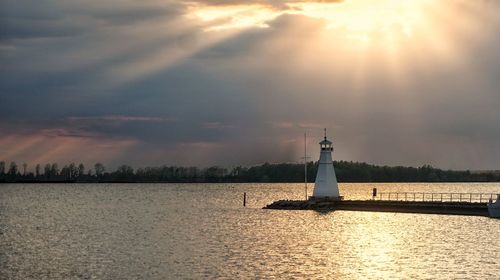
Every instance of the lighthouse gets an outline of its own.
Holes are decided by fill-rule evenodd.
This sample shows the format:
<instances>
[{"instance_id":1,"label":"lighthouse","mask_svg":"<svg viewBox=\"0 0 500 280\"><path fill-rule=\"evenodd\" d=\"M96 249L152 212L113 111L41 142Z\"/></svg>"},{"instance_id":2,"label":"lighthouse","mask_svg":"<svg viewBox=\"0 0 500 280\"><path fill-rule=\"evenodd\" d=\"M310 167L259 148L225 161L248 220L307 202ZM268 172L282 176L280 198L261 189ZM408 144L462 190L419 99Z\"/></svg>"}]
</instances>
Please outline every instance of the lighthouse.
<instances>
[{"instance_id":1,"label":"lighthouse","mask_svg":"<svg viewBox=\"0 0 500 280\"><path fill-rule=\"evenodd\" d=\"M327 139L326 132L325 128L325 135L323 141L320 142L320 156L313 194L313 198L325 198L337 200L341 199L338 188L337 181L333 165L332 156L333 149L332 142Z\"/></svg>"}]
</instances>

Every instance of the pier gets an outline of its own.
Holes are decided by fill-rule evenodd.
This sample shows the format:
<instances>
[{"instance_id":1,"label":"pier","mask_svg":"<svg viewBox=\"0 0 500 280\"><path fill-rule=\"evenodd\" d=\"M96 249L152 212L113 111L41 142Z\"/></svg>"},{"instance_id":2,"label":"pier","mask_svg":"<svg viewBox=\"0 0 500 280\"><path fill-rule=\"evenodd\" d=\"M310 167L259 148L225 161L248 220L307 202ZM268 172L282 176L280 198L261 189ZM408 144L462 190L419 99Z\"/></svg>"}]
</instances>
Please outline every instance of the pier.
<instances>
[{"instance_id":1,"label":"pier","mask_svg":"<svg viewBox=\"0 0 500 280\"><path fill-rule=\"evenodd\" d=\"M415 192L381 192L377 195L373 196L373 198L382 201L403 201L426 202L459 202L480 203L492 201L496 199L496 193L437 193ZM374 194L376 194L376 189L374 189Z\"/></svg>"},{"instance_id":2,"label":"pier","mask_svg":"<svg viewBox=\"0 0 500 280\"><path fill-rule=\"evenodd\" d=\"M410 213L481 216L494 217L498 218L500 214L496 212L499 207L490 205L489 208L488 203L493 203L497 200L500 200L500 196L492 193L437 193L415 192L379 192L374 187L371 199L363 200L346 200L340 194L334 168L332 159L333 147L333 142L327 139L326 128L324 138L320 143L320 158L318 162L318 169L314 187L313 196L307 198L307 176L305 171L305 191L306 195L305 200L282 200L276 201L264 207L264 209L291 210L311 210L323 212L340 210L349 211L362 211ZM308 158L305 150L304 159Z\"/></svg>"},{"instance_id":3,"label":"pier","mask_svg":"<svg viewBox=\"0 0 500 280\"><path fill-rule=\"evenodd\" d=\"M291 210L312 210L322 212L326 212L339 210L348 211L392 212L399 213L412 213L431 214L454 215L485 216L489 216L487 205L487 201L496 201L496 196L492 194L470 193L398 193L393 192L389 193L382 193L370 200L362 200L324 199L294 200L282 200L276 201L264 207L264 209Z\"/></svg>"}]
</instances>

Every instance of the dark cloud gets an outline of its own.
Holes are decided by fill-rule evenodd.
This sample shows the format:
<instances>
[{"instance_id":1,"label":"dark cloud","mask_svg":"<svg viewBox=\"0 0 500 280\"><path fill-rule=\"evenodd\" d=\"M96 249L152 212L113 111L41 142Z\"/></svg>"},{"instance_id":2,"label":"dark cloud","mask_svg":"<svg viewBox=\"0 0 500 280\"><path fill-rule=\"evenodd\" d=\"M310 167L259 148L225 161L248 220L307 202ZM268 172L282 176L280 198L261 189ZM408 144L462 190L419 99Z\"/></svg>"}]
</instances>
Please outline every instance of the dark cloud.
<instances>
[{"instance_id":1,"label":"dark cloud","mask_svg":"<svg viewBox=\"0 0 500 280\"><path fill-rule=\"evenodd\" d=\"M77 36L89 32L95 32L96 29L115 26L120 26L132 24L138 21L151 20L161 17L176 17L182 12L182 6L178 4L167 3L163 1L148 1L144 3L139 3L135 1L119 1L115 0L101 1L73 1L69 2L56 0L38 1L31 0L25 1L2 0L0 4L0 39L4 40L13 39L26 39Z\"/></svg>"},{"instance_id":2,"label":"dark cloud","mask_svg":"<svg viewBox=\"0 0 500 280\"><path fill-rule=\"evenodd\" d=\"M49 141L50 145L37 144L26 150L38 155L51 150L58 151L57 158L70 158L101 143L122 148L105 158L106 147L88 156L87 160L99 160L99 155L110 164L129 162L137 165L156 164L230 165L300 160L302 132L307 129L312 143L321 137L323 127L327 127L335 142L337 158L387 164L420 165L428 163L447 168L500 169L500 130L495 122L500 118L497 74L500 70L497 47L500 43L496 35L500 23L495 4L469 4L485 12L480 23L477 14L465 14L463 22L478 22L446 33L443 24L433 26L433 40L415 41L400 39L397 60L392 60L385 50L387 41L381 38L364 52L359 52L343 26L325 33L328 24L325 20L302 15L282 15L266 22L269 27L211 32L204 31L213 23L186 17L183 3L156 1L115 1L67 2L55 1L34 1L29 5L20 1L2 1L0 31L0 131L4 138L0 139L0 157L13 157L6 160L31 160L27 152L14 153L21 143ZM77 149L61 151L55 148L62 143L83 145ZM244 3L240 1L198 1L210 5ZM418 28L415 37L431 38ZM262 1L274 6L276 1Z\"/></svg>"}]
</instances>

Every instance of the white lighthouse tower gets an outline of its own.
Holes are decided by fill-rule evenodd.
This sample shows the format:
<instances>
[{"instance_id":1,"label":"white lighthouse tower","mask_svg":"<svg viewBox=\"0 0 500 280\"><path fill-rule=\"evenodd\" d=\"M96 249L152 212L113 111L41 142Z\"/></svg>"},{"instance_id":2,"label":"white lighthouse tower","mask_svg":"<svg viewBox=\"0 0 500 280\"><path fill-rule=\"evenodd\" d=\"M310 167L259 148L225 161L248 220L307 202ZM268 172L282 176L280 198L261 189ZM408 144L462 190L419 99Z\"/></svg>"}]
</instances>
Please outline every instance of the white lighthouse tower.
<instances>
[{"instance_id":1,"label":"white lighthouse tower","mask_svg":"<svg viewBox=\"0 0 500 280\"><path fill-rule=\"evenodd\" d=\"M319 143L321 150L314 190L312 198L325 198L338 200L341 199L338 187L335 173L333 165L332 156L333 149L331 141L327 140L326 133L326 128L325 133L324 140Z\"/></svg>"}]
</instances>

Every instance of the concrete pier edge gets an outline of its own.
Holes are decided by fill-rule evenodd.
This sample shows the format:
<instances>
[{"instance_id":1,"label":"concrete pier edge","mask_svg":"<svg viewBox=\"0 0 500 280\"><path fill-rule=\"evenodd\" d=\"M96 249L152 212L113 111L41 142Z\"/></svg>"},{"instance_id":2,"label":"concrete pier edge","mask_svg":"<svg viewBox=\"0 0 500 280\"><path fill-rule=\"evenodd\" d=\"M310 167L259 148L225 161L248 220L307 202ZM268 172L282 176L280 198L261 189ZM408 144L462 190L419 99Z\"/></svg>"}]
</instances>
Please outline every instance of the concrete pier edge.
<instances>
[{"instance_id":1,"label":"concrete pier edge","mask_svg":"<svg viewBox=\"0 0 500 280\"><path fill-rule=\"evenodd\" d=\"M347 211L391 212L398 213L440 214L447 215L489 216L486 203L454 202L426 202L404 201L390 201L368 200L342 200L315 199L311 200L282 200L276 201L264 207L264 209L289 210L311 210L325 212L340 210Z\"/></svg>"}]
</instances>

